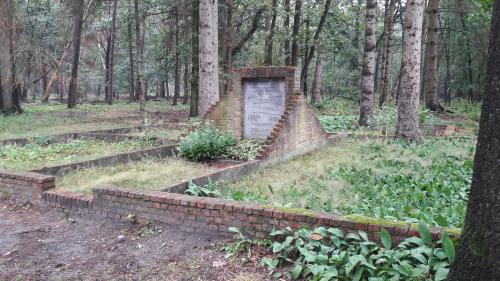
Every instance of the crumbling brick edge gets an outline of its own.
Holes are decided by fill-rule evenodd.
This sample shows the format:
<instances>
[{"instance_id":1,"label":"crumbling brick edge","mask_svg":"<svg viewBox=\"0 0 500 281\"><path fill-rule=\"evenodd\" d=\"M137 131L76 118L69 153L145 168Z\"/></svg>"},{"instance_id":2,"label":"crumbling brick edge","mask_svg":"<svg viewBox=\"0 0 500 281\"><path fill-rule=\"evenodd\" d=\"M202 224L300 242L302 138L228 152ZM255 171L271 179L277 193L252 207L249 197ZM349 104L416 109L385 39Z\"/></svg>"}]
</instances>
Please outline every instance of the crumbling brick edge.
<instances>
[{"instance_id":1,"label":"crumbling brick edge","mask_svg":"<svg viewBox=\"0 0 500 281\"><path fill-rule=\"evenodd\" d=\"M238 227L244 233L252 238L266 238L273 229L280 229L288 227L295 229L303 226L314 227L319 225L327 227L336 227L348 232L365 231L370 239L377 241L382 227L391 233L394 240L398 241L411 236L419 236L418 231L409 224L395 226L375 223L357 222L332 214L299 209L279 208L252 203L221 199L191 196L182 194L154 191L141 191L126 189L101 187L93 189L92 195L71 193L54 190L55 184L55 177L26 172L19 173L7 172L0 172L0 194L19 200L25 201L49 209L55 209L66 214L105 218L123 221L133 220L138 223L147 221L166 224L186 232L209 233L229 238L233 235L228 231L228 227ZM439 239L439 234L445 230L441 228L430 228L434 239Z\"/></svg>"}]
</instances>

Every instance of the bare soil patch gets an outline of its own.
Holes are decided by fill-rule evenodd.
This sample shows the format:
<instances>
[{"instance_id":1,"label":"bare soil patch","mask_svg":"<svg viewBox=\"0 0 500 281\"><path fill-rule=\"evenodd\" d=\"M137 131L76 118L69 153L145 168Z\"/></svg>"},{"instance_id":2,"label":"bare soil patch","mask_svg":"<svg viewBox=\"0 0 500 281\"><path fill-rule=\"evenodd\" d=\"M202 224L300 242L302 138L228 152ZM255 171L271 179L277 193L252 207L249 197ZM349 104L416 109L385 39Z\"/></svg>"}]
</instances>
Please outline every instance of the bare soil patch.
<instances>
[{"instance_id":1,"label":"bare soil patch","mask_svg":"<svg viewBox=\"0 0 500 281\"><path fill-rule=\"evenodd\" d=\"M0 280L176 280L268 280L267 270L253 263L244 265L237 259L225 259L223 254L219 249L222 242L215 237L184 233L164 225L140 225L104 220L84 218L73 218L54 211L44 211L28 205L27 206L3 200L0 204ZM119 241L120 234L124 237L123 241Z\"/></svg>"}]
</instances>

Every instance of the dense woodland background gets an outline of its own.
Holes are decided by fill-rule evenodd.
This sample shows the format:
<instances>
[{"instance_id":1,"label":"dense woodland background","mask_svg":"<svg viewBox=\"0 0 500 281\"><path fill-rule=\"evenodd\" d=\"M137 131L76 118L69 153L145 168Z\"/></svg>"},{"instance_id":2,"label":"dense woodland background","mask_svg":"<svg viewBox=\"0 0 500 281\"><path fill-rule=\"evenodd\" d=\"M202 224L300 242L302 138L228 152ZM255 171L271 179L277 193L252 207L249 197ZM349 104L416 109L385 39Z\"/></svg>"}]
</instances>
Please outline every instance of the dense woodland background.
<instances>
[{"instance_id":1,"label":"dense woodland background","mask_svg":"<svg viewBox=\"0 0 500 281\"><path fill-rule=\"evenodd\" d=\"M2 17L7 19L12 16L12 38L16 93L21 101L50 100L65 100L72 91L71 78L73 55L79 44L80 54L75 97L79 102L101 100L112 103L114 99L139 100L140 83L148 98L168 98L174 104L189 102L189 97L198 87L197 69L198 51L198 1L110 0L61 1L53 0L11 0L2 2ZM303 91L319 100L319 93L325 99L336 97L358 100L363 62L363 46L376 44L374 65L376 102L380 105L397 97L401 90L402 26L404 19L406 1L396 0L374 1L346 0L326 1L296 0L242 1L220 0L218 4L219 12L219 30L220 94L224 93L231 66L296 65L301 69L301 80ZM481 100L486 66L488 37L492 0L431 0L424 3L426 11L422 28L422 88L422 99L426 88L432 88L440 99L448 103L454 98L462 98L474 103ZM76 40L74 34L81 16L81 43L71 44ZM437 67L435 79L426 76L433 68L434 63ZM374 32L365 33L367 25L376 25ZM434 103L428 106L435 111L444 109ZM367 7L376 19L365 17Z\"/></svg>"}]
</instances>

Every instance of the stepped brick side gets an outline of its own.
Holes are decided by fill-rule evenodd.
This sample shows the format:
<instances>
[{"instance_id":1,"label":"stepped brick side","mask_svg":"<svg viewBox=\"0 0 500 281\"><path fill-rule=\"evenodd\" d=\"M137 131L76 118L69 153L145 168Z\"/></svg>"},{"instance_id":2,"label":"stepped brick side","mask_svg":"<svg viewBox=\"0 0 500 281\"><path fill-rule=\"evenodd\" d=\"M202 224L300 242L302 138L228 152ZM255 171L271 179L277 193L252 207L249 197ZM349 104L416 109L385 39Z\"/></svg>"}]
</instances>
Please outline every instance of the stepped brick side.
<instances>
[{"instance_id":1,"label":"stepped brick side","mask_svg":"<svg viewBox=\"0 0 500 281\"><path fill-rule=\"evenodd\" d=\"M9 197L17 200L30 202L36 204L41 202L43 192L55 187L55 177L35 173L25 172L12 172L0 171L0 193L3 196Z\"/></svg>"},{"instance_id":2,"label":"stepped brick side","mask_svg":"<svg viewBox=\"0 0 500 281\"><path fill-rule=\"evenodd\" d=\"M328 144L329 140L329 136L324 130L314 113L312 108L308 103L305 96L297 92L288 104L284 113L271 133L268 137L263 147L259 153L258 159L277 158L283 159L307 153Z\"/></svg>"},{"instance_id":3,"label":"stepped brick side","mask_svg":"<svg viewBox=\"0 0 500 281\"><path fill-rule=\"evenodd\" d=\"M235 68L232 70L233 78L231 83L225 96L220 97L220 99L216 104L212 106L202 118L204 120L210 120L214 122L215 126L221 130L231 132L237 139L241 139L243 135L243 83L246 79L265 78L283 78L285 81L285 99L287 103L292 99L295 92L299 91L296 67L285 67L257 67Z\"/></svg>"}]
</instances>

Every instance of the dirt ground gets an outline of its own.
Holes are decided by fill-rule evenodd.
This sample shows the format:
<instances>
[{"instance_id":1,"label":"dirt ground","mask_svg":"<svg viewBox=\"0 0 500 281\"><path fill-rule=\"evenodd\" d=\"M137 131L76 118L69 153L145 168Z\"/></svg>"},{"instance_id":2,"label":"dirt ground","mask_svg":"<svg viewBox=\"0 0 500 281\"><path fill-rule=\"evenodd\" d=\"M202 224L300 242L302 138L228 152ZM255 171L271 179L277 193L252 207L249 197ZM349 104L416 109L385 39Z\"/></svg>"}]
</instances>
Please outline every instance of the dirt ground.
<instances>
[{"instance_id":1,"label":"dirt ground","mask_svg":"<svg viewBox=\"0 0 500 281\"><path fill-rule=\"evenodd\" d=\"M268 276L266 269L255 264L243 264L237 259L225 259L219 247L225 242L212 237L184 233L163 225L138 225L113 221L75 217L69 217L54 211L47 211L1 199L0 204L0 280L154 280L224 280L247 281L267 280Z\"/></svg>"}]
</instances>

